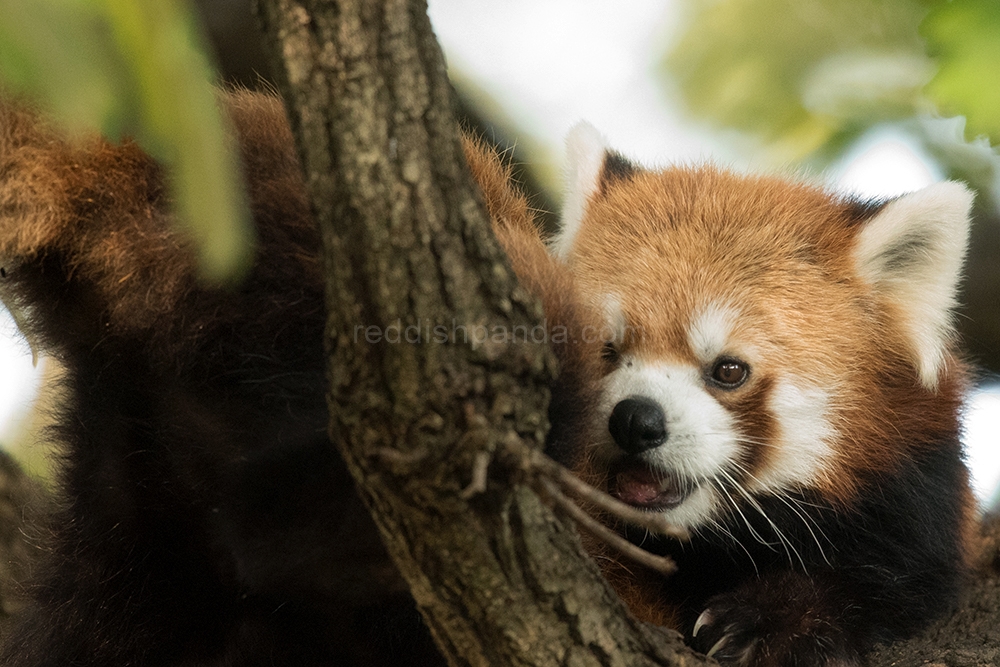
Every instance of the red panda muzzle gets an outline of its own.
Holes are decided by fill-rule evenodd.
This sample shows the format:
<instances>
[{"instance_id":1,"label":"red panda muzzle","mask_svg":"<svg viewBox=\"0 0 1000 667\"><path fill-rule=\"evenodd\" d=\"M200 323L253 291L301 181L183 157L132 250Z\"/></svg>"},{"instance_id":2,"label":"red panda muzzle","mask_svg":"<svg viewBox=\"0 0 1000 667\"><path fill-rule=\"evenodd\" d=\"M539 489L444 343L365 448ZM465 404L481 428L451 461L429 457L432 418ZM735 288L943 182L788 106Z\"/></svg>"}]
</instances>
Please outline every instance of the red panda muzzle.
<instances>
[{"instance_id":1,"label":"red panda muzzle","mask_svg":"<svg viewBox=\"0 0 1000 667\"><path fill-rule=\"evenodd\" d=\"M609 492L621 501L639 508L651 510L665 510L678 506L687 496L686 486L674 476L658 473L640 462L629 459L612 467L611 478L609 485Z\"/></svg>"}]
</instances>

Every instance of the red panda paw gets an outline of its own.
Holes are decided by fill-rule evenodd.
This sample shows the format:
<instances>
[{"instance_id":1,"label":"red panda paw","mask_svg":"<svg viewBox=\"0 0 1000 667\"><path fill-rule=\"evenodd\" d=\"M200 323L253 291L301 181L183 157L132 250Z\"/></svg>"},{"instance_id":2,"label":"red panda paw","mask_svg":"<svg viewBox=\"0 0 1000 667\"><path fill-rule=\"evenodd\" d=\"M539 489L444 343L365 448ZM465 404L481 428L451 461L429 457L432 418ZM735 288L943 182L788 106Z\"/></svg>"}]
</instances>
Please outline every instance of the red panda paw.
<instances>
[{"instance_id":1,"label":"red panda paw","mask_svg":"<svg viewBox=\"0 0 1000 667\"><path fill-rule=\"evenodd\" d=\"M837 610L808 577L792 573L783 573L775 577L755 580L730 592L713 597L694 623L688 640L692 647L716 659L720 664L750 667L852 667L858 664L858 654L849 633L842 627Z\"/></svg>"}]
</instances>

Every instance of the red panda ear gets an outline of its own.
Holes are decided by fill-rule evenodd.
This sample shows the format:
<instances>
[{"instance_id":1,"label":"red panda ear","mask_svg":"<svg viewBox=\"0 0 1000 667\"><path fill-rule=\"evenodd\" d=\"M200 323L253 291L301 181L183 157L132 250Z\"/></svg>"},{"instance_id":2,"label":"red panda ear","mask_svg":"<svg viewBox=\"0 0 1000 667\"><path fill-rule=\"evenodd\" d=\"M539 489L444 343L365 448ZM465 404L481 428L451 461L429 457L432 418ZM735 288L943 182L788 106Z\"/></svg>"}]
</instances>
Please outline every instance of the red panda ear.
<instances>
[{"instance_id":1,"label":"red panda ear","mask_svg":"<svg viewBox=\"0 0 1000 667\"><path fill-rule=\"evenodd\" d=\"M567 189L559 231L552 240L551 249L559 259L566 259L582 224L588 203L595 194L602 193L608 184L632 177L638 170L632 163L618 153L609 149L605 138L594 126L582 120L571 129L567 137L567 168L566 173Z\"/></svg>"},{"instance_id":2,"label":"red panda ear","mask_svg":"<svg viewBox=\"0 0 1000 667\"><path fill-rule=\"evenodd\" d=\"M853 255L860 276L875 287L887 301L896 305L905 332L914 347L922 385L935 390L953 330L952 311L956 304L956 293L968 240L969 216L974 194L958 182L942 182L903 196L888 203L864 225L858 236Z\"/></svg>"},{"instance_id":3,"label":"red panda ear","mask_svg":"<svg viewBox=\"0 0 1000 667\"><path fill-rule=\"evenodd\" d=\"M587 211L587 205L593 196L604 192L610 183L631 178L639 169L620 154L608 148L608 141L592 124L580 120L566 136L566 196L563 202L563 212L558 231L552 239L551 247L553 255L563 260L568 258Z\"/></svg>"},{"instance_id":4,"label":"red panda ear","mask_svg":"<svg viewBox=\"0 0 1000 667\"><path fill-rule=\"evenodd\" d=\"M581 226L588 202L593 194L599 190L599 177L608 147L605 137L592 125L584 120L572 127L566 138L566 152L567 156L566 175L567 190L565 196L559 230L552 240L551 249L558 258L566 260Z\"/></svg>"}]
</instances>

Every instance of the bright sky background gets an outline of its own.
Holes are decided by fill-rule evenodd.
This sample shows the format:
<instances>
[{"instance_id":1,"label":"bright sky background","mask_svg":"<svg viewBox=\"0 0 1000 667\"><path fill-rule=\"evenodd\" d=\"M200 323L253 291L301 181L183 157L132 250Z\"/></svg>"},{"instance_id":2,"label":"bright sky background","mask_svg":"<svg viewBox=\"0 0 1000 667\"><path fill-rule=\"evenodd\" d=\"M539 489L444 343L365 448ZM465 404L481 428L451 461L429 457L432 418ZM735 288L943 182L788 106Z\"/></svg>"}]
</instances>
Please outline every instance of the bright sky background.
<instances>
[{"instance_id":1,"label":"bright sky background","mask_svg":"<svg viewBox=\"0 0 1000 667\"><path fill-rule=\"evenodd\" d=\"M630 0L626 3L601 0L510 0L488 3L459 0L429 0L430 16L451 67L471 76L498 100L515 125L526 129L551 146L561 146L564 135L575 122L585 118L602 131L616 149L647 164L673 160L693 161L710 157L731 158L721 141L681 120L679 110L650 75L660 49L678 21L675 3L662 0Z\"/></svg>"},{"instance_id":2,"label":"bright sky background","mask_svg":"<svg viewBox=\"0 0 1000 667\"><path fill-rule=\"evenodd\" d=\"M24 417L37 391L40 379L41 363L37 368L33 365L31 351L28 345L18 333L15 324L7 311L0 304L0 444L5 444L20 419Z\"/></svg>"},{"instance_id":3,"label":"bright sky background","mask_svg":"<svg viewBox=\"0 0 1000 667\"><path fill-rule=\"evenodd\" d=\"M587 119L600 129L619 151L649 166L711 159L739 167L753 167L722 139L683 116L679 106L650 74L680 18L677 5L671 0L631 0L626 4L595 0L510 0L488 3L459 0L430 0L431 19L451 65L491 93L513 122L559 153L564 134L577 120ZM867 196L888 196L918 189L942 178L936 167L907 136L887 130L871 132L826 176L843 188ZM1000 482L1000 447L995 446L1000 428L1000 384L972 397L967 418L967 444L978 496L985 500ZM12 345L12 323L0 316L0 441L8 433L12 423L36 389L40 371L32 367L30 351L23 342Z\"/></svg>"}]
</instances>

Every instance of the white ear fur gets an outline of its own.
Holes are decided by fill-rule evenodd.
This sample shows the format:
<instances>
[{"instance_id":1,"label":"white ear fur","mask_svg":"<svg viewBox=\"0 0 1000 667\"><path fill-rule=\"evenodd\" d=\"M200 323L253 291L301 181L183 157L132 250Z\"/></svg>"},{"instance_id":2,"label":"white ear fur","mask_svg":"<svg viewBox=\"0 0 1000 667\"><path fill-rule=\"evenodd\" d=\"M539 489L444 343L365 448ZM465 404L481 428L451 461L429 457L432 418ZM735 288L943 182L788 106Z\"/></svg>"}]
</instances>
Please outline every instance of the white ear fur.
<instances>
[{"instance_id":1,"label":"white ear fur","mask_svg":"<svg viewBox=\"0 0 1000 667\"><path fill-rule=\"evenodd\" d=\"M956 304L956 293L966 250L973 193L958 182L941 182L887 203L864 227L858 236L854 259L860 275L889 299L900 305L898 310L915 352L922 384L930 390L936 389L947 346L952 333L952 310Z\"/></svg>"},{"instance_id":2,"label":"white ear fur","mask_svg":"<svg viewBox=\"0 0 1000 667\"><path fill-rule=\"evenodd\" d=\"M563 207L559 231L551 241L551 248L556 257L565 260L568 256L581 225L589 199L596 192L608 145L603 135L592 125L584 120L574 126L567 135L566 143L567 153L567 191Z\"/></svg>"}]
</instances>

